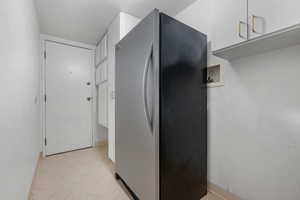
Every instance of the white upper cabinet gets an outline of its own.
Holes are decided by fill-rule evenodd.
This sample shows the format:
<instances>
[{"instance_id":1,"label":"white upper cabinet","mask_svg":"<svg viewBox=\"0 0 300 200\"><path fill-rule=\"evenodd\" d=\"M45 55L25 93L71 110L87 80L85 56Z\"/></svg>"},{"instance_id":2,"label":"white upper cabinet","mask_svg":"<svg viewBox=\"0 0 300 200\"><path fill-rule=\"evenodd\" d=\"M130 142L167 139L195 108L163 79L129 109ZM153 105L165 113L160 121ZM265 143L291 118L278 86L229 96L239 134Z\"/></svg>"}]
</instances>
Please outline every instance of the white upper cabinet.
<instances>
[{"instance_id":1,"label":"white upper cabinet","mask_svg":"<svg viewBox=\"0 0 300 200\"><path fill-rule=\"evenodd\" d=\"M212 49L213 51L237 44L247 40L248 38L247 12L247 0L213 0L212 5L213 26L212 29Z\"/></svg>"},{"instance_id":2,"label":"white upper cabinet","mask_svg":"<svg viewBox=\"0 0 300 200\"><path fill-rule=\"evenodd\" d=\"M212 50L214 55L229 60L257 54L278 49L300 44L300 13L297 8L300 6L300 1L296 0L216 0L212 0L212 15L213 19L212 36Z\"/></svg>"},{"instance_id":3,"label":"white upper cabinet","mask_svg":"<svg viewBox=\"0 0 300 200\"><path fill-rule=\"evenodd\" d=\"M300 1L298 0L249 0L249 23L251 27L250 30L250 38L254 38L286 28L300 23L300 11L299 13Z\"/></svg>"}]
</instances>

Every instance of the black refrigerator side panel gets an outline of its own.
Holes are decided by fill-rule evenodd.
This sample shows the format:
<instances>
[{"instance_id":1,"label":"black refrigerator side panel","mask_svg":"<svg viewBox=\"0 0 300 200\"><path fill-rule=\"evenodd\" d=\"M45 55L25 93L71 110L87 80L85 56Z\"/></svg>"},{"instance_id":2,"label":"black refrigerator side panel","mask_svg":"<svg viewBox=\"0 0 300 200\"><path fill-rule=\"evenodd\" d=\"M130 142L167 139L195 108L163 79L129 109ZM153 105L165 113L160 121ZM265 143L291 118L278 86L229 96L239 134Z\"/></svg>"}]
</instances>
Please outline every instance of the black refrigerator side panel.
<instances>
[{"instance_id":1,"label":"black refrigerator side panel","mask_svg":"<svg viewBox=\"0 0 300 200\"><path fill-rule=\"evenodd\" d=\"M207 39L205 35L183 24L164 14L160 14L160 144L160 200L200 200L207 192L207 92L206 83L207 49Z\"/></svg>"}]
</instances>

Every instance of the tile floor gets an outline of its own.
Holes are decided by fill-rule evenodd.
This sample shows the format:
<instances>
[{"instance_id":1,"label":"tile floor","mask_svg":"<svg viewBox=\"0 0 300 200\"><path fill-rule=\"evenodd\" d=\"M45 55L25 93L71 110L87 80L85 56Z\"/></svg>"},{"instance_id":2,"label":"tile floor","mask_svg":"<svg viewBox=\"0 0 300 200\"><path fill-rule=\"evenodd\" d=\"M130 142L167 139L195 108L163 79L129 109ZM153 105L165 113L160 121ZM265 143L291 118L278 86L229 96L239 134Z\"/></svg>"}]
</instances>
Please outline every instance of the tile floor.
<instances>
[{"instance_id":1,"label":"tile floor","mask_svg":"<svg viewBox=\"0 0 300 200\"><path fill-rule=\"evenodd\" d=\"M107 157L107 149L104 145L103 147L91 148L48 157L41 159L38 167L36 176L33 182L30 200L132 200L129 196L118 182L115 180L113 172L113 165ZM209 194L201 200L223 200L209 193Z\"/></svg>"}]
</instances>

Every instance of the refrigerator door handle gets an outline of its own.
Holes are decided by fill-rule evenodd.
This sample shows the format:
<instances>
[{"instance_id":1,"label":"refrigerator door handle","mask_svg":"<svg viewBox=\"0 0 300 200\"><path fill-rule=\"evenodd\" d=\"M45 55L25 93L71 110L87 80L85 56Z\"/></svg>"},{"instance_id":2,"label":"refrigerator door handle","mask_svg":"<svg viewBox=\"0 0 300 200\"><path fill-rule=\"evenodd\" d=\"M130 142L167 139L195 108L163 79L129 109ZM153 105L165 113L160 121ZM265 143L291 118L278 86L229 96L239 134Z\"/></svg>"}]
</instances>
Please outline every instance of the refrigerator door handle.
<instances>
[{"instance_id":1,"label":"refrigerator door handle","mask_svg":"<svg viewBox=\"0 0 300 200\"><path fill-rule=\"evenodd\" d=\"M151 44L150 50L148 55L146 59L144 70L143 79L143 91L144 107L146 119L149 127L151 131L152 136L153 134L153 111L152 111L150 115L150 110L148 106L147 87L148 89L148 76L150 65L150 63L154 63L152 62L153 56L153 44ZM153 94L150 95L153 96ZM152 108L153 109L153 105Z\"/></svg>"}]
</instances>

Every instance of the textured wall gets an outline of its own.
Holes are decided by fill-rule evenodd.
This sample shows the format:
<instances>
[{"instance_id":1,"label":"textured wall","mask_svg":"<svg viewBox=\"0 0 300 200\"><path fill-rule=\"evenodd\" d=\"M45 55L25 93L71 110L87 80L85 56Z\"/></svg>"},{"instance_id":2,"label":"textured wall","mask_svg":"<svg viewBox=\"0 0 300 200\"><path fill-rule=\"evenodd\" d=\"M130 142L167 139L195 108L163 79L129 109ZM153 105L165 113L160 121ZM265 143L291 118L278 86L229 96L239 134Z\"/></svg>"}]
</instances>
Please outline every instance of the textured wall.
<instances>
[{"instance_id":1,"label":"textured wall","mask_svg":"<svg viewBox=\"0 0 300 200\"><path fill-rule=\"evenodd\" d=\"M208 131L209 159L209 181L225 189L238 195L243 199L256 200L279 200L283 199L292 200L299 199L300 195L299 187L300 183L300 105L299 80L300 70L300 46L295 46L286 49L282 49L229 62L209 55L209 64L222 64L224 71L225 87L212 88L208 89L209 117ZM210 23L212 18L216 13L211 12L210 0L199 0L175 17L180 20L209 35L211 34Z\"/></svg>"},{"instance_id":2,"label":"textured wall","mask_svg":"<svg viewBox=\"0 0 300 200\"><path fill-rule=\"evenodd\" d=\"M0 91L1 96L0 105L0 178L0 199L15 200L24 200L28 198L29 191L40 150L41 139L40 126L40 112L38 99L39 93L39 72L40 67L39 56L40 52L38 24L36 18L35 9L32 0L7 0L0 2L0 28L1 32L0 37Z\"/></svg>"}]
</instances>

